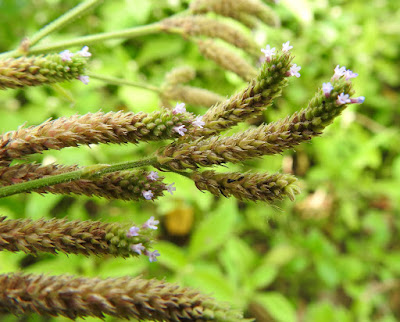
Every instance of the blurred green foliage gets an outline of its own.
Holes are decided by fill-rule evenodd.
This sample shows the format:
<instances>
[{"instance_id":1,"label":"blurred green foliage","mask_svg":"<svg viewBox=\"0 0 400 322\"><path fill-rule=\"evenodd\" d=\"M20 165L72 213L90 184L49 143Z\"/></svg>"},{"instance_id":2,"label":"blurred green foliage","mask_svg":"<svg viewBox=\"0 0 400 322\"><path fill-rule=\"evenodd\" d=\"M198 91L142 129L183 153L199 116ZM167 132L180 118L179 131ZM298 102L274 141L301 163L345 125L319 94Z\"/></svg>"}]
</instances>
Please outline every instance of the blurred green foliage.
<instances>
[{"instance_id":1,"label":"blurred green foliage","mask_svg":"<svg viewBox=\"0 0 400 322\"><path fill-rule=\"evenodd\" d=\"M360 75L354 82L357 94L367 97L364 104L351 106L322 136L283 154L249 162L244 166L266 171L290 171L302 179L303 193L294 203L286 202L274 207L264 204L241 203L233 199L216 199L209 194L201 194L190 181L173 174L166 174L168 181L176 181L177 192L153 202L134 203L81 197L20 195L0 200L0 214L15 218L66 217L72 219L99 219L107 221L143 221L152 215L158 216L164 224L160 233L160 242L155 245L162 255L157 263L149 263L144 259L87 258L75 255L41 255L37 257L0 252L0 272L19 271L54 274L66 273L100 277L143 274L198 288L238 307L259 321L383 321L388 322L400 320L400 144L399 90L400 86L400 11L397 0L338 0L310 1L283 0L278 4L270 4L282 19L282 26L278 31L262 25L254 34L262 47L268 43L276 47L289 39L294 47L295 62L302 67L300 79L292 79L283 95L265 115L265 121L275 120L303 107L319 85L330 78L336 65L344 65ZM175 35L152 35L126 40L114 40L91 46L91 72L160 86L167 72L176 66L189 65L197 69L197 78L191 83L228 96L244 85L236 76L222 70L200 56L194 44ZM37 124L47 119L102 110L154 111L160 104L158 96L144 89L110 85L93 79L87 87L76 81L62 86L73 95L73 105L49 86L2 91L0 95L1 114L0 132L13 130L23 123ZM190 1L179 0L127 1L106 1L93 12L45 39L44 43L89 34L147 24L184 10ZM24 36L28 36L72 7L80 1L42 0L0 0L0 51L13 50ZM31 160L85 165L94 163L130 160L148 155L156 144L84 147L45 152ZM183 219L194 222L180 235L174 235L174 228ZM3 322L20 321L13 316L0 316ZM50 321L37 315L22 321ZM189 107L192 112L204 113L205 109Z\"/></svg>"}]
</instances>

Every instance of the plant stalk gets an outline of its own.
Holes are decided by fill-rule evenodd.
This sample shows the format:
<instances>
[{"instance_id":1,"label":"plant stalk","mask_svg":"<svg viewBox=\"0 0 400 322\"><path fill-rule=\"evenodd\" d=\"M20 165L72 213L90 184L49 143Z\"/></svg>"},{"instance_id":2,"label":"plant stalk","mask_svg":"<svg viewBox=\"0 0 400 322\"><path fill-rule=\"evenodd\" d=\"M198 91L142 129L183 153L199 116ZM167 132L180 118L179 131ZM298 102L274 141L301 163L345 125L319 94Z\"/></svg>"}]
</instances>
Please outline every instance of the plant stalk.
<instances>
[{"instance_id":1,"label":"plant stalk","mask_svg":"<svg viewBox=\"0 0 400 322\"><path fill-rule=\"evenodd\" d=\"M44 187L66 182L84 178L91 179L112 172L131 169L156 164L158 160L154 157L137 161L131 161L113 164L114 165L101 164L88 166L82 169L61 174L42 178L0 188L0 198L9 196L20 193L27 192Z\"/></svg>"}]
</instances>

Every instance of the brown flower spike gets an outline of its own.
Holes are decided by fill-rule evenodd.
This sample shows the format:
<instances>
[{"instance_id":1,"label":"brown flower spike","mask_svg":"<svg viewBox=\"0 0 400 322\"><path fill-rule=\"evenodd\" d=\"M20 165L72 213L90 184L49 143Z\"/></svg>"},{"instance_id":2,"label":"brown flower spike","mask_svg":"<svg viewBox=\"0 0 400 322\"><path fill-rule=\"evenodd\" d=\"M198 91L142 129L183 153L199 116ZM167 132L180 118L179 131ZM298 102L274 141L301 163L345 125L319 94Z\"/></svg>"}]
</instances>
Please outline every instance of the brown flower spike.
<instances>
[{"instance_id":1,"label":"brown flower spike","mask_svg":"<svg viewBox=\"0 0 400 322\"><path fill-rule=\"evenodd\" d=\"M9 274L2 274L0 278L0 311L16 314L38 313L42 315L63 316L73 319L80 317L92 316L103 318L105 314L120 318L127 319L135 318L141 320L147 319L153 321L209 321L232 322L246 321L238 312L218 303L212 298L203 295L197 291L153 279L149 280L127 277L103 279L95 278L77 278L70 276L56 276Z\"/></svg>"},{"instance_id":2,"label":"brown flower spike","mask_svg":"<svg viewBox=\"0 0 400 322\"><path fill-rule=\"evenodd\" d=\"M97 221L68 221L64 219L52 219L48 220L42 219L34 221L30 219L6 220L6 217L0 217L0 250L6 250L14 252L21 251L35 255L39 252L47 252L55 254L62 252L68 254L82 254L86 256L93 255L109 255L125 257L134 256L138 256L137 252L132 251L132 245L141 244L145 249L149 248L151 241L151 232L147 229L140 229L138 235L130 238L126 235L130 227L115 223L105 223Z\"/></svg>"},{"instance_id":3,"label":"brown flower spike","mask_svg":"<svg viewBox=\"0 0 400 322\"><path fill-rule=\"evenodd\" d=\"M76 115L69 117L64 117L54 120L49 120L37 126L33 126L26 128L20 128L16 131L7 132L0 137L0 165L8 165L11 160L20 158L26 155L37 153L50 149L57 150L67 147L74 147L85 144L112 143L120 144L129 142L134 143L141 141L156 141L166 139L176 138L180 135L172 128L183 125L188 126L192 123L193 117L190 113L176 114L176 115L169 111L161 112L157 111L149 114L145 113L101 112L89 113L82 116Z\"/></svg>"},{"instance_id":4,"label":"brown flower spike","mask_svg":"<svg viewBox=\"0 0 400 322\"><path fill-rule=\"evenodd\" d=\"M149 180L148 177L150 173L143 170L128 170L113 172L94 179L81 179L64 183L48 186L33 191L39 193L67 194L71 194L103 197L109 199L132 200L144 200L143 195L143 191L151 190L153 195L152 200L162 196L164 192L168 190L167 185L162 181L165 177L160 177L155 180ZM77 170L82 168L75 166L65 166L54 164L47 165L35 164L20 164L15 166L5 167L0 167L0 186L5 186L28 181Z\"/></svg>"}]
</instances>

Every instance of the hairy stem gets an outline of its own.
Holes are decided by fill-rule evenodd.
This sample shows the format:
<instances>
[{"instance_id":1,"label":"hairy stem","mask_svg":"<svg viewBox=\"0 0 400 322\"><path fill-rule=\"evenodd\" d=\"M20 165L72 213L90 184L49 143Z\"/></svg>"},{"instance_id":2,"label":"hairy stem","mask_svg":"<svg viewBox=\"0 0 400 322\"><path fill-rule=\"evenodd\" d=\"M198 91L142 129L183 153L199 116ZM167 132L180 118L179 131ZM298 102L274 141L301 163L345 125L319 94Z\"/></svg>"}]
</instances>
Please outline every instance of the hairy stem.
<instances>
[{"instance_id":1,"label":"hairy stem","mask_svg":"<svg viewBox=\"0 0 400 322\"><path fill-rule=\"evenodd\" d=\"M89 166L78 170L47 177L3 187L0 188L0 198L5 197L24 192L27 192L44 187L66 182L76 180L83 178L91 178L100 176L108 173L151 165L156 163L157 159L155 157L136 161L131 161L113 164L113 165L102 164Z\"/></svg>"}]
</instances>

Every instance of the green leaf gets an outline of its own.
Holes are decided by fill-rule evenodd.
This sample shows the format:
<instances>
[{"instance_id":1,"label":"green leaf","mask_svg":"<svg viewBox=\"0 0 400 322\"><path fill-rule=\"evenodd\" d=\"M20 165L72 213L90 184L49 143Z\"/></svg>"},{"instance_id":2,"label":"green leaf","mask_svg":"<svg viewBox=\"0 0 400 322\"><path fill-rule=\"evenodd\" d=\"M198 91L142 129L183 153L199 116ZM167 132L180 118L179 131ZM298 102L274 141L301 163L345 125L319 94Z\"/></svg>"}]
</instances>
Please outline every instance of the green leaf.
<instances>
[{"instance_id":1,"label":"green leaf","mask_svg":"<svg viewBox=\"0 0 400 322\"><path fill-rule=\"evenodd\" d=\"M287 299L281 294L276 292L269 292L267 293L260 293L255 296L254 300L263 306L271 316L274 319L278 322L282 321L283 322L296 322L296 312L294 307L291 302Z\"/></svg>"},{"instance_id":2,"label":"green leaf","mask_svg":"<svg viewBox=\"0 0 400 322\"><path fill-rule=\"evenodd\" d=\"M163 241L159 241L154 247L158 250L161 255L158 259L159 263L173 271L178 272L183 269L183 267L187 265L187 257L183 250L177 246L171 243Z\"/></svg>"},{"instance_id":3,"label":"green leaf","mask_svg":"<svg viewBox=\"0 0 400 322\"><path fill-rule=\"evenodd\" d=\"M255 263L256 255L252 249L242 240L236 237L232 237L232 238L228 240L219 256L222 265L227 273L228 278L233 281L237 283L242 280L246 280L250 274L251 269Z\"/></svg>"},{"instance_id":4,"label":"green leaf","mask_svg":"<svg viewBox=\"0 0 400 322\"><path fill-rule=\"evenodd\" d=\"M189 247L189 258L194 259L211 252L218 248L218 247L229 239L233 231L235 221L238 214L238 210L236 206L236 203L229 199L221 201L221 202L217 210L204 219L197 227L192 236Z\"/></svg>"},{"instance_id":5,"label":"green leaf","mask_svg":"<svg viewBox=\"0 0 400 322\"><path fill-rule=\"evenodd\" d=\"M247 280L246 283L250 288L253 291L257 289L262 289L266 287L275 280L276 277L278 273L278 269L274 267L266 265L264 265L259 267L253 272L249 275Z\"/></svg>"},{"instance_id":6,"label":"green leaf","mask_svg":"<svg viewBox=\"0 0 400 322\"><path fill-rule=\"evenodd\" d=\"M206 294L210 294L217 299L221 301L228 301L232 303L237 300L236 292L235 288L225 277L220 271L218 267L210 263L204 264L196 265L191 273L184 276L185 283L191 287L199 289Z\"/></svg>"}]
</instances>

